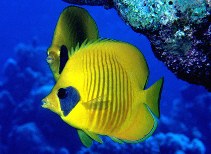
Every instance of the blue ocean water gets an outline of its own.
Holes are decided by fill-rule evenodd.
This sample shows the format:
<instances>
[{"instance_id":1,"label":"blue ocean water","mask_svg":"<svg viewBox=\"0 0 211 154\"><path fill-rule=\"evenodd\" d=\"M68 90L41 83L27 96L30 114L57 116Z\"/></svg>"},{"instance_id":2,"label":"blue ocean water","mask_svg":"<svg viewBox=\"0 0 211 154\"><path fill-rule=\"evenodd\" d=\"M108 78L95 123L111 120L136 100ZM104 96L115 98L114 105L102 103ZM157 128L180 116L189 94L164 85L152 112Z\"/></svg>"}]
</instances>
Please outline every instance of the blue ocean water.
<instances>
[{"instance_id":1,"label":"blue ocean water","mask_svg":"<svg viewBox=\"0 0 211 154\"><path fill-rule=\"evenodd\" d=\"M179 154L190 153L196 154L211 153L210 143L211 133L211 94L206 91L203 87L192 85L178 79L165 67L163 63L156 59L151 49L150 44L146 37L135 32L121 20L116 11L112 9L106 10L102 7L84 6L95 20L99 29L100 36L103 38L109 38L124 41L132 44L139 48L145 56L149 66L150 74L148 86L150 86L163 75L165 81L161 98L161 116L157 130L147 141L137 144L125 144L121 145L113 142L109 138L104 138L104 144L95 143L92 147L88 149L83 146L78 138L76 130L63 122L57 115L52 112L41 107L41 99L49 93L54 83L52 75L46 61L46 51L51 43L55 26L59 16L63 9L69 5L59 0L57 1L44 0L28 1L18 0L14 1L10 0L0 2L0 43L1 47L0 58L0 62L2 66L0 81L0 154L15 153L48 153L52 154L85 153L138 153L149 154L153 153L172 154L172 153Z\"/></svg>"}]
</instances>

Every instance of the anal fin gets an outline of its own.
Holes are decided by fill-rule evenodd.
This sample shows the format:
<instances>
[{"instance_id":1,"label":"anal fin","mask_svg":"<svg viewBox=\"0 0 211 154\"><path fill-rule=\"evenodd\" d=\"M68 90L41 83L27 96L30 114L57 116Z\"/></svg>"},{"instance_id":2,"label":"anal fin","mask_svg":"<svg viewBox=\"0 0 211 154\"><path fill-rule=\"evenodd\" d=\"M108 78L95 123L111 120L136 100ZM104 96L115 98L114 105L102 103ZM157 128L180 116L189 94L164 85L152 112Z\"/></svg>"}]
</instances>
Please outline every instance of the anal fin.
<instances>
[{"instance_id":1,"label":"anal fin","mask_svg":"<svg viewBox=\"0 0 211 154\"><path fill-rule=\"evenodd\" d=\"M124 142L123 141L119 139L114 137L110 137L113 141L118 143L123 144Z\"/></svg>"},{"instance_id":2,"label":"anal fin","mask_svg":"<svg viewBox=\"0 0 211 154\"><path fill-rule=\"evenodd\" d=\"M156 129L158 121L157 123L158 118L156 116L152 111L148 105L144 103L145 104L141 105L140 112L143 113L144 116L137 117L136 121L137 123L137 128L135 129L127 130L128 132L133 133L133 138L133 139L128 139L130 140L125 139L121 140L127 143L137 143L142 142L151 136ZM136 138L137 139L134 139L134 137ZM135 137L139 137L137 138Z\"/></svg>"}]
</instances>

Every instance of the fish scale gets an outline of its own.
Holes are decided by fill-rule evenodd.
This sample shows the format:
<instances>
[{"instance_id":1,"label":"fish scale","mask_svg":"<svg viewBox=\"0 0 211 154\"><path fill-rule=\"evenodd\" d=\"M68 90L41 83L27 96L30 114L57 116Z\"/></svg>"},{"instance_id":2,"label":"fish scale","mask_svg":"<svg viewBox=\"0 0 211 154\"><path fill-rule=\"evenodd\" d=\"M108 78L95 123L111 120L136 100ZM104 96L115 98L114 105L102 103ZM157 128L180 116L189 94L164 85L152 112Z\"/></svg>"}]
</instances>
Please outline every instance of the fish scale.
<instances>
[{"instance_id":1,"label":"fish scale","mask_svg":"<svg viewBox=\"0 0 211 154\"><path fill-rule=\"evenodd\" d=\"M111 65L109 65L111 70L110 73L111 71L110 75L111 73L110 77L111 75L111 80L109 81L112 81L111 85L111 89L113 89L113 92L112 90L110 98L111 102L114 102L115 101L114 96L114 91L115 93L114 88L114 75L113 77L114 72L113 65L111 61L111 57L112 56L108 55L108 60ZM108 126L111 126L112 124L112 120L111 119L113 118L115 111L114 103L111 103L110 105L110 109L108 115L107 119L108 117L109 119ZM104 131L106 128L105 127L107 126L104 126ZM110 132L110 129L107 130Z\"/></svg>"},{"instance_id":2,"label":"fish scale","mask_svg":"<svg viewBox=\"0 0 211 154\"><path fill-rule=\"evenodd\" d=\"M117 123L119 119L119 115L121 114L120 107L119 96L118 98L119 86L120 86L119 82L120 78L119 80L119 74L118 69L116 64L117 64L114 58L112 56L112 60L114 65L115 74L113 74L115 77L114 83L111 83L115 85L115 91L114 95L115 99L114 102L116 102L112 104L114 104L114 108L113 113L114 111L113 117L112 117L114 122L111 126L111 131L112 131L119 126L117 126Z\"/></svg>"},{"instance_id":3,"label":"fish scale","mask_svg":"<svg viewBox=\"0 0 211 154\"><path fill-rule=\"evenodd\" d=\"M95 90L96 88L95 92L96 92L95 98L99 98L103 99L104 102L104 94L103 96L104 88L106 87L102 86L101 88L100 83L104 83L101 77L102 72L103 68L102 66L100 69L100 63L102 63L99 58L100 58L100 54L97 54L101 51L94 51L94 55L93 58L95 59L95 63L96 69L94 70L99 70L95 72L95 75L98 81L98 85L96 85ZM96 114L96 120L95 127L97 123L98 126L99 124L99 129L102 124L103 120L102 121L103 117L104 110L103 110L105 107L105 103L101 103L101 105L100 103L97 110L95 110Z\"/></svg>"},{"instance_id":4,"label":"fish scale","mask_svg":"<svg viewBox=\"0 0 211 154\"><path fill-rule=\"evenodd\" d=\"M117 120L116 128L119 128L120 126L123 122L123 116L126 115L127 115L127 114L124 109L125 103L122 98L123 94L122 89L123 91L123 84L124 84L123 80L124 82L123 77L122 66L118 62L115 56L115 61L116 61L118 68L119 74L118 78L119 76L119 87L118 85L119 89L118 102L120 107L119 107L121 112L115 111L119 113L116 122Z\"/></svg>"},{"instance_id":5,"label":"fish scale","mask_svg":"<svg viewBox=\"0 0 211 154\"><path fill-rule=\"evenodd\" d=\"M90 66L89 64L90 69L89 72L90 70L90 75L89 77L91 78L89 90L88 92L89 92L88 98L90 99L86 101L90 102L88 103L92 102L93 99L94 95L93 97L94 91L94 87L95 89L94 83L95 77L95 73L93 73L95 68L94 67L94 60L93 55L90 56L89 54L88 57L92 57L90 59ZM95 125L96 123L96 119L95 116L97 115L95 111L96 111L96 109L92 107L90 116L89 115L90 122L90 126L91 130ZM92 103L91 105L91 106L94 104Z\"/></svg>"},{"instance_id":6,"label":"fish scale","mask_svg":"<svg viewBox=\"0 0 211 154\"><path fill-rule=\"evenodd\" d=\"M108 62L107 54L103 55L106 57L103 59L103 63L101 64L105 64L102 66L106 66L104 68L106 67L106 72L108 72L106 76L106 81L104 81L108 83L106 91L106 93L104 92L106 95L107 93L107 100L110 100L112 103L111 97L112 99L112 93L111 88L112 90L112 84L109 84L111 83L107 81L110 81L111 77L109 76L113 75L111 73L111 69L109 69L109 65L110 66ZM102 130L106 131L106 129L108 130L106 126L109 125L110 125L110 121L111 109L107 111L104 116L105 116L105 120L103 124L101 126ZM105 69L103 69L104 71L105 74ZM112 105L110 104L109 104L110 106Z\"/></svg>"},{"instance_id":7,"label":"fish scale","mask_svg":"<svg viewBox=\"0 0 211 154\"><path fill-rule=\"evenodd\" d=\"M104 56L106 55L101 54L101 51L98 55L98 57L101 68L99 68L100 73L99 76L100 74L100 79L102 84L99 90L100 91L101 89L102 93L99 96L99 97L102 96L104 101L104 99L105 97L105 100L109 100L109 84L108 80L109 82L109 74L105 75L107 74L104 72L108 71L108 68L106 64L106 60ZM107 107L106 106L102 108L105 108L105 110L101 110L99 116L99 129L100 127L103 131L103 125L107 123L108 117L108 115L106 109ZM110 104L103 104L108 106ZM104 83L108 83L108 84L106 84Z\"/></svg>"},{"instance_id":8,"label":"fish scale","mask_svg":"<svg viewBox=\"0 0 211 154\"><path fill-rule=\"evenodd\" d=\"M125 101L126 94L123 93L124 89L124 87L128 87L128 85L125 85L124 79L126 72L124 72L122 66L118 63L116 58L110 58L113 56L106 56L108 54L104 54L106 58L104 59L101 57L102 53L99 51L92 51L92 53L88 52L89 53L85 54L86 60L84 67L86 67L83 69L91 72L85 72L88 74L86 79L84 80L91 83L86 83L85 85L90 85L90 87L86 87L84 88L89 90L88 95L89 100L86 101L92 100L99 97L104 99L102 100L104 101L108 101L109 105L108 106L109 110L105 108L105 102L98 106L100 108L104 108L103 110L101 109L92 109L90 115L90 124L92 129L98 129L106 131L111 130L109 131L114 131L114 129L118 129L118 128L123 121L127 115L129 108L128 102ZM109 92L107 91L111 92L107 95L106 100L104 100L106 98L101 94L105 94ZM113 76L115 76L114 80L109 80L109 78L113 79ZM113 100L111 101L107 99L109 98L113 98ZM113 85L109 89L109 84ZM89 64L89 70L86 69ZM104 83L108 83L105 86ZM98 81L99 82L95 82L97 79ZM93 85L92 82L93 82L95 83ZM127 108L125 107L127 104ZM122 93L122 95L119 94ZM116 90L111 90L114 89Z\"/></svg>"}]
</instances>

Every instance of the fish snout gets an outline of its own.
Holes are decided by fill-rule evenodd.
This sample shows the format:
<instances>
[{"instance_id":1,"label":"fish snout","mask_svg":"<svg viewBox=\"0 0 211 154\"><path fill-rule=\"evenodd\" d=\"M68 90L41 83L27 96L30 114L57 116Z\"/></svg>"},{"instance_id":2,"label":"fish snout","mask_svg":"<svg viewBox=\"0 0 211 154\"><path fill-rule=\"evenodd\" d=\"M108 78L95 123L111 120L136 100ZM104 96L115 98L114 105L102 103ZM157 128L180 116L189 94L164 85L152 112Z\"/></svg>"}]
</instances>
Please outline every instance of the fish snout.
<instances>
[{"instance_id":1,"label":"fish snout","mask_svg":"<svg viewBox=\"0 0 211 154\"><path fill-rule=\"evenodd\" d=\"M61 110L59 104L59 103L56 97L52 97L52 95L49 95L43 99L42 100L43 104L42 105L43 108L46 108L60 115L61 115Z\"/></svg>"},{"instance_id":2,"label":"fish snout","mask_svg":"<svg viewBox=\"0 0 211 154\"><path fill-rule=\"evenodd\" d=\"M47 97L46 96L43 100L42 98L42 104L43 102L42 107L44 108L48 108L48 106L49 102Z\"/></svg>"}]
</instances>

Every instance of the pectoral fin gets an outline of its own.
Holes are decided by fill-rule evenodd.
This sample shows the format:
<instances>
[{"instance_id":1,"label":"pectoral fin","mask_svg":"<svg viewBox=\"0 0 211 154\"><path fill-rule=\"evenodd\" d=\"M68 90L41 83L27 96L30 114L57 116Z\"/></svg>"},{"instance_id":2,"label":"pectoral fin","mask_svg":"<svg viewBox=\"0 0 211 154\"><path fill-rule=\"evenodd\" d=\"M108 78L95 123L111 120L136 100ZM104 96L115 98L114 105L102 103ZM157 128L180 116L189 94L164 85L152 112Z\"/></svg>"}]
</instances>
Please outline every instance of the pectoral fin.
<instances>
[{"instance_id":1,"label":"pectoral fin","mask_svg":"<svg viewBox=\"0 0 211 154\"><path fill-rule=\"evenodd\" d=\"M108 109L110 102L110 101L105 99L107 98L102 96L97 98L96 98L87 102L82 102L83 105L88 109L96 109L101 110Z\"/></svg>"}]
</instances>

